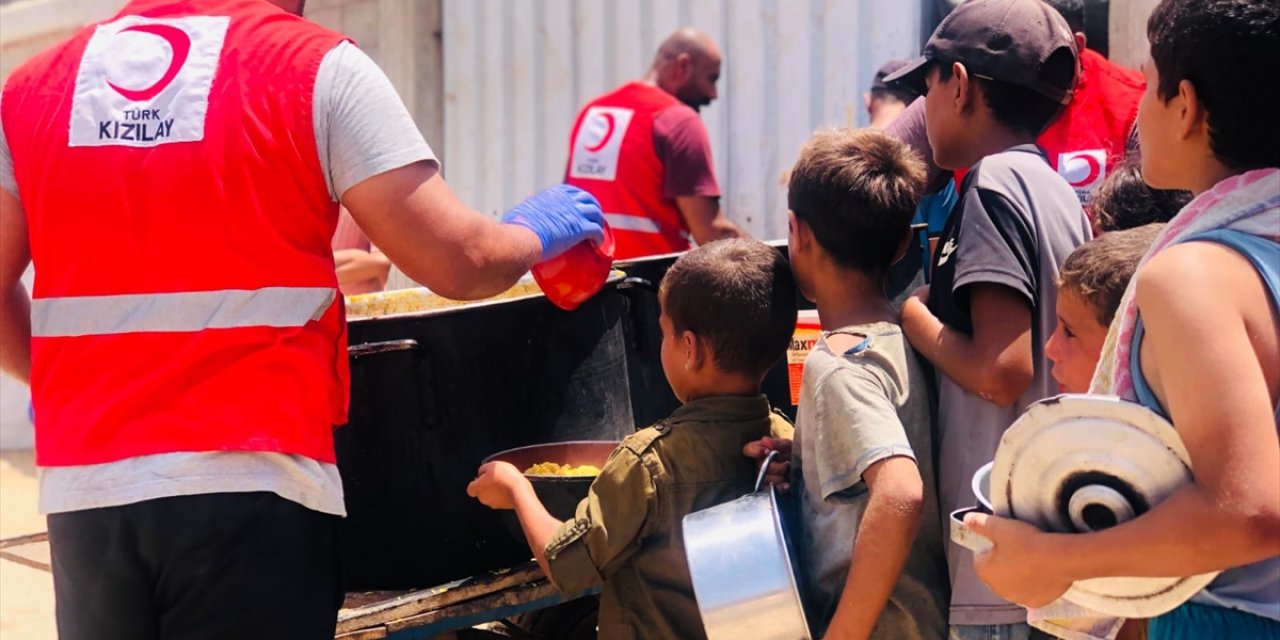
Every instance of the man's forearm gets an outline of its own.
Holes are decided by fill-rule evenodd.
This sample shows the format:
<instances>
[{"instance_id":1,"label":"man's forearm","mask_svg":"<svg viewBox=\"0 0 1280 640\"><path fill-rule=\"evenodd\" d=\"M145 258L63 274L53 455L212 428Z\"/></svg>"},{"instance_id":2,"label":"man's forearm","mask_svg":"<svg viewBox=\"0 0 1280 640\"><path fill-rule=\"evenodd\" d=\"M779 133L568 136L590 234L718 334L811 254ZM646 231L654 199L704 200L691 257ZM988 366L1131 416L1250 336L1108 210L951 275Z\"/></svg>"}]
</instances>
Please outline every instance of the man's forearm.
<instances>
[{"instance_id":1,"label":"man's forearm","mask_svg":"<svg viewBox=\"0 0 1280 640\"><path fill-rule=\"evenodd\" d=\"M531 485L526 484L514 491L515 510L529 545L545 576L551 576L545 549L551 538L562 523L549 513L538 498Z\"/></svg>"},{"instance_id":2,"label":"man's forearm","mask_svg":"<svg viewBox=\"0 0 1280 640\"><path fill-rule=\"evenodd\" d=\"M701 245L723 239L747 237L746 233L725 216L719 205L719 198L706 196L677 196L675 200L695 242Z\"/></svg>"},{"instance_id":3,"label":"man's forearm","mask_svg":"<svg viewBox=\"0 0 1280 640\"><path fill-rule=\"evenodd\" d=\"M920 517L920 503L898 500L891 497L872 493L862 520L854 546L851 566L838 606L826 635L830 639L864 639L870 636L901 572L914 540Z\"/></svg>"},{"instance_id":4,"label":"man's forearm","mask_svg":"<svg viewBox=\"0 0 1280 640\"><path fill-rule=\"evenodd\" d=\"M30 384L31 364L30 341L31 337L30 298L24 284L20 282L4 294L0 306L0 368L25 384Z\"/></svg>"}]
</instances>

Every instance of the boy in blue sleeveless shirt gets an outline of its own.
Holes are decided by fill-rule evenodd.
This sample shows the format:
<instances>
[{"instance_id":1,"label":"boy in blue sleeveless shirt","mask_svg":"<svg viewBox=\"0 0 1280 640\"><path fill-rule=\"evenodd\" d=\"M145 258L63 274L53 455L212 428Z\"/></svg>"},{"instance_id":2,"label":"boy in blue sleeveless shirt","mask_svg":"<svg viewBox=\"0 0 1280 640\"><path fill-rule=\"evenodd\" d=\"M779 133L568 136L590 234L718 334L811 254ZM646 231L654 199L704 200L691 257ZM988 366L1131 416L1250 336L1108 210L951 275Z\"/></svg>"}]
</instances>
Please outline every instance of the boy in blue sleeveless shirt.
<instances>
[{"instance_id":1,"label":"boy in blue sleeveless shirt","mask_svg":"<svg viewBox=\"0 0 1280 640\"><path fill-rule=\"evenodd\" d=\"M1276 83L1258 82L1253 69L1280 68L1280 6L1272 0L1163 0L1147 24L1152 56L1144 67L1148 86L1139 108L1138 123L1144 177L1153 187L1187 189L1197 196L1169 224L1143 262L1108 337L1091 390L1137 401L1169 418L1187 447L1195 472L1195 481L1140 517L1102 532L1075 535L1045 534L1028 525L990 516L970 516L967 525L994 541L994 549L975 558L977 573L998 593L1027 606L1042 606L1061 596L1074 581L1105 576L1185 576L1222 571L1216 580L1188 603L1151 621L1150 639L1280 638L1280 440L1277 407L1280 396L1280 124L1272 112L1280 97Z\"/></svg>"}]
</instances>

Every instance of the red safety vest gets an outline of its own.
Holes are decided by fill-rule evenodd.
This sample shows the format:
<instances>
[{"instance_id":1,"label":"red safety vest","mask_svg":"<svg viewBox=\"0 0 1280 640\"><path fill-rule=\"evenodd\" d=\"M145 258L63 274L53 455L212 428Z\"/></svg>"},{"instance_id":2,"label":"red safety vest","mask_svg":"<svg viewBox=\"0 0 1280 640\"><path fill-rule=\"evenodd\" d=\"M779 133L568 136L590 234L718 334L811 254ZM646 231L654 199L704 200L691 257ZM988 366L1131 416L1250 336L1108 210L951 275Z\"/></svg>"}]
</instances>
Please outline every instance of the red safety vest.
<instances>
[{"instance_id":1,"label":"red safety vest","mask_svg":"<svg viewBox=\"0 0 1280 640\"><path fill-rule=\"evenodd\" d=\"M329 244L338 218L318 158L312 114L313 91L320 62L344 38L260 0L135 0L111 21L86 28L67 42L40 54L11 74L0 105L18 188L27 216L35 278L32 311L32 393L36 419L36 462L43 466L86 465L151 454L226 450L295 453L324 462L335 462L332 429L346 421L348 379L344 312Z\"/></svg>"},{"instance_id":2,"label":"red safety vest","mask_svg":"<svg viewBox=\"0 0 1280 640\"><path fill-rule=\"evenodd\" d=\"M665 168L655 149L653 134L653 120L668 108L684 106L677 99L659 88L634 81L589 103L579 115L571 135L571 149L565 182L591 193L600 203L615 238L615 259L622 259L684 251L691 247L689 229L674 200L663 195Z\"/></svg>"},{"instance_id":3,"label":"red safety vest","mask_svg":"<svg viewBox=\"0 0 1280 640\"><path fill-rule=\"evenodd\" d=\"M1037 142L1046 152L1052 166L1071 184L1083 204L1087 204L1093 192L1105 176L1117 169L1123 160L1126 145L1136 119L1138 103L1145 88L1145 80L1139 72L1114 64L1096 52L1085 48L1080 54L1081 75L1072 100L1060 117L1041 134Z\"/></svg>"}]
</instances>

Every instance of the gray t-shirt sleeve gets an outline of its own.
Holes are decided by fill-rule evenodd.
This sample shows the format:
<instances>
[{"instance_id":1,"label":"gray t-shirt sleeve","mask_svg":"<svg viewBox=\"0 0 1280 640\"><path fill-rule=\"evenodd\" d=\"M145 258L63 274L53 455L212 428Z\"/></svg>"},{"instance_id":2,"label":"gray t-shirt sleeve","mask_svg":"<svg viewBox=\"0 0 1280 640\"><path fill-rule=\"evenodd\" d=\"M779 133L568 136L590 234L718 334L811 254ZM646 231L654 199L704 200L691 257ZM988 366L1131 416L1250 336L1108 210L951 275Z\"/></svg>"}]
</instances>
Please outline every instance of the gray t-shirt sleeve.
<instances>
[{"instance_id":1,"label":"gray t-shirt sleeve","mask_svg":"<svg viewBox=\"0 0 1280 640\"><path fill-rule=\"evenodd\" d=\"M7 137L4 131L3 123L0 123L0 187L8 191L16 196L20 195L18 189L14 172L11 153L7 143ZM0 94L4 93L0 90Z\"/></svg>"},{"instance_id":2,"label":"gray t-shirt sleeve","mask_svg":"<svg viewBox=\"0 0 1280 640\"><path fill-rule=\"evenodd\" d=\"M872 364L865 362L858 366L839 366L821 379L815 390L814 424L818 425L816 436L818 440L816 465L822 498L859 486L863 483L862 475L870 466L889 457L902 456L916 458L890 395L891 391Z\"/></svg>"},{"instance_id":3,"label":"gray t-shirt sleeve","mask_svg":"<svg viewBox=\"0 0 1280 640\"><path fill-rule=\"evenodd\" d=\"M342 42L325 55L318 71L313 106L316 140L321 164L332 199L339 201L347 189L373 176L423 160L429 161L438 171L439 163L386 75L364 52L349 42Z\"/></svg>"},{"instance_id":4,"label":"gray t-shirt sleeve","mask_svg":"<svg viewBox=\"0 0 1280 640\"><path fill-rule=\"evenodd\" d=\"M964 286L980 283L992 283L1009 287L1026 297L1029 304L1035 305L1038 286L1038 264L1035 239L1026 216L1007 198L997 191L976 186L964 199L964 209L960 232L961 240L957 249L958 258L953 286L953 291L962 307L967 308L967 299L961 302Z\"/></svg>"}]
</instances>

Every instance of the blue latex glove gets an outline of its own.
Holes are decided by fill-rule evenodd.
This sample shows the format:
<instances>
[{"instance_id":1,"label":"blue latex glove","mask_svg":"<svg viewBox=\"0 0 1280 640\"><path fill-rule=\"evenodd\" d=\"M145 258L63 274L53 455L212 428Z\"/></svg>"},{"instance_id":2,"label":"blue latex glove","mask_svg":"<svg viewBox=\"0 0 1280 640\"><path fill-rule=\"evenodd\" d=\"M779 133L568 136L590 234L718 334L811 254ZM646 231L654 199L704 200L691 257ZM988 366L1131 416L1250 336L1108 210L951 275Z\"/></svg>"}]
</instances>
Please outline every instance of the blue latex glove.
<instances>
[{"instance_id":1,"label":"blue latex glove","mask_svg":"<svg viewBox=\"0 0 1280 640\"><path fill-rule=\"evenodd\" d=\"M592 195L576 187L560 184L528 198L502 216L502 223L522 226L534 232L542 243L541 262L559 255L584 240L590 240L594 245L602 242L604 217L598 202Z\"/></svg>"}]
</instances>

